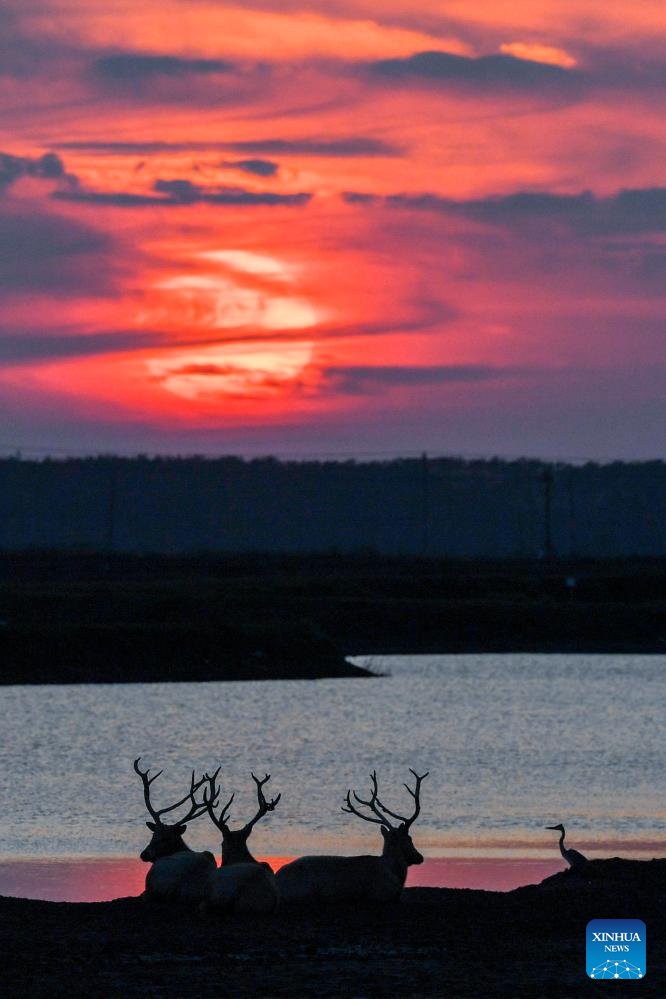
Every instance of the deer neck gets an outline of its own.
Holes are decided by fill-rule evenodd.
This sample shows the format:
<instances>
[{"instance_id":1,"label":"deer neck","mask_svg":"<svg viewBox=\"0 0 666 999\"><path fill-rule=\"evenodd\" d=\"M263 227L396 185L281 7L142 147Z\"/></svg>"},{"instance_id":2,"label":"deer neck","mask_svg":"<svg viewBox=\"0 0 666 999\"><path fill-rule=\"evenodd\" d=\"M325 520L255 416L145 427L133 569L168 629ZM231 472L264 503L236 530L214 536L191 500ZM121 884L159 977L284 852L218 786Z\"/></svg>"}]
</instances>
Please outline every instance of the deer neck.
<instances>
[{"instance_id":1,"label":"deer neck","mask_svg":"<svg viewBox=\"0 0 666 999\"><path fill-rule=\"evenodd\" d=\"M398 844L385 839L382 854L382 861L392 874L399 879L400 882L403 887L407 876L408 866L404 858L403 853Z\"/></svg>"},{"instance_id":2,"label":"deer neck","mask_svg":"<svg viewBox=\"0 0 666 999\"><path fill-rule=\"evenodd\" d=\"M174 844L172 855L183 852L193 852L190 847L184 841L181 836Z\"/></svg>"},{"instance_id":3,"label":"deer neck","mask_svg":"<svg viewBox=\"0 0 666 999\"><path fill-rule=\"evenodd\" d=\"M252 855L249 850L246 843L240 844L241 843L226 842L223 838L221 853L221 860L222 866L229 866L244 863L257 863L256 859Z\"/></svg>"}]
</instances>

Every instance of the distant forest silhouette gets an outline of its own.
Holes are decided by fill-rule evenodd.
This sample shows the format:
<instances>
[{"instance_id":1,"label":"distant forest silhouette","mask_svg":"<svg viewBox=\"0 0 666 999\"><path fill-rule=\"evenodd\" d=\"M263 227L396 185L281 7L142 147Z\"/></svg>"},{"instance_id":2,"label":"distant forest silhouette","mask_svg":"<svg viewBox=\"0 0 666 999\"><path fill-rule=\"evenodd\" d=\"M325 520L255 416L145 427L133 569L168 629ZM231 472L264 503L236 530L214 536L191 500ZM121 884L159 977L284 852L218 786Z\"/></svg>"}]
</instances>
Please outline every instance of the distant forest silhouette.
<instances>
[{"instance_id":1,"label":"distant forest silhouette","mask_svg":"<svg viewBox=\"0 0 666 999\"><path fill-rule=\"evenodd\" d=\"M0 547L6 550L45 549L112 550L127 552L345 552L376 551L383 554L467 557L532 557L549 554L586 557L659 556L666 554L666 462L566 465L527 460L397 459L386 461L282 461L272 458L142 458L100 457L38 460L0 459Z\"/></svg>"}]
</instances>

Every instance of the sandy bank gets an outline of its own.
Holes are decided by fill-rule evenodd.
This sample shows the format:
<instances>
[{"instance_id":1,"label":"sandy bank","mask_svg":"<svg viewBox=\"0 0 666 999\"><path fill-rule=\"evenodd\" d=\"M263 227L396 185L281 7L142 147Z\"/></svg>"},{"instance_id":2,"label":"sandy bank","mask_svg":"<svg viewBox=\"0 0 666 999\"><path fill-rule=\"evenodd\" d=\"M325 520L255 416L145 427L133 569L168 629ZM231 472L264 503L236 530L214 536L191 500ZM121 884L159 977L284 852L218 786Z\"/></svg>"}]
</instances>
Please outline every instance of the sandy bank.
<instances>
[{"instance_id":1,"label":"sandy bank","mask_svg":"<svg viewBox=\"0 0 666 999\"><path fill-rule=\"evenodd\" d=\"M443 889L407 889L400 905L382 909L330 909L304 913L281 911L272 919L211 919L183 910L154 906L134 898L91 904L50 903L0 897L0 951L4 956L3 995L15 997L89 996L298 997L415 997L543 999L549 997L643 996L663 996L666 971L663 912L666 901L666 860L636 861L593 861L585 877L563 872L534 885L506 893ZM647 928L647 977L639 982L593 983L585 972L585 927L590 918L643 918Z\"/></svg>"}]
</instances>

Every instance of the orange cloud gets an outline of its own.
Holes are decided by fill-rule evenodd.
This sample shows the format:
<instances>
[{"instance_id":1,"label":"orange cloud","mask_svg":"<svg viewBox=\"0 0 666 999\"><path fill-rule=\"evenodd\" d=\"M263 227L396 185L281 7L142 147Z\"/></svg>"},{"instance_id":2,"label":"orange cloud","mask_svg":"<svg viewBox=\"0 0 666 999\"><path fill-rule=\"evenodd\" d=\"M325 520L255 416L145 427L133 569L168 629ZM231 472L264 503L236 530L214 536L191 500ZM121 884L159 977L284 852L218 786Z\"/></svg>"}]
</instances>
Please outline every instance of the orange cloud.
<instances>
[{"instance_id":1,"label":"orange cloud","mask_svg":"<svg viewBox=\"0 0 666 999\"><path fill-rule=\"evenodd\" d=\"M501 52L521 59L534 61L566 68L572 68L577 64L577 60L567 52L562 49L551 46L535 43L515 42L511 43L503 43L500 47Z\"/></svg>"},{"instance_id":2,"label":"orange cloud","mask_svg":"<svg viewBox=\"0 0 666 999\"><path fill-rule=\"evenodd\" d=\"M654 54L663 4L587 2L583 19L579 0L500 3L387 0L332 0L304 8L297 1L225 6L208 0L44 2L16 5L0 103L0 229L1 403L17 425L48 435L61 425L137 427L136 433L214 433L226 427L295 427L320 438L343 424L354 442L371 436L419 442L511 420L516 441L533 418L545 428L559 401L575 409L587 386L601 416L584 426L601 439L611 403L604 403L603 378L619 393L637 426L656 398L651 380L663 357L659 328L666 262L663 187L663 86ZM35 419L30 423L19 403L22 387Z\"/></svg>"}]
</instances>

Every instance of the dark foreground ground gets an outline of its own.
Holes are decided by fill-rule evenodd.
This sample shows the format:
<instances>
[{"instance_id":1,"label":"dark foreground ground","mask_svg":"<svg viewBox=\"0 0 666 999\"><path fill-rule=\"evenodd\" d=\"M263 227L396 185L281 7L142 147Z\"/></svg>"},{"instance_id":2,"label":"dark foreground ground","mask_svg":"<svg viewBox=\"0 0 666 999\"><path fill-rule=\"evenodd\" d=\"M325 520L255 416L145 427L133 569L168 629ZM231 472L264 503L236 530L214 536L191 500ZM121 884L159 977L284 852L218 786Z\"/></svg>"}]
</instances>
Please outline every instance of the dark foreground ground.
<instances>
[{"instance_id":1,"label":"dark foreground ground","mask_svg":"<svg viewBox=\"0 0 666 999\"><path fill-rule=\"evenodd\" d=\"M481 561L362 555L240 555L144 556L40 552L0 553L0 683L46 683L187 680L295 679L365 675L344 658L356 654L475 652L627 652L666 653L666 560L567 561Z\"/></svg>"},{"instance_id":2,"label":"dark foreground ground","mask_svg":"<svg viewBox=\"0 0 666 999\"><path fill-rule=\"evenodd\" d=\"M643 862L612 860L593 862L586 877L563 872L540 884L505 893L441 889L408 889L399 905L380 909L329 909L304 913L281 911L273 918L213 918L145 903L142 899L121 899L111 903L67 904L0 898L0 952L3 964L1 994L7 997L203 997L304 997L394 997L458 999L530 999L647 996L666 996L666 860ZM644 980L592 982L585 972L585 928L590 918L642 918L647 927L647 975Z\"/></svg>"}]
</instances>

